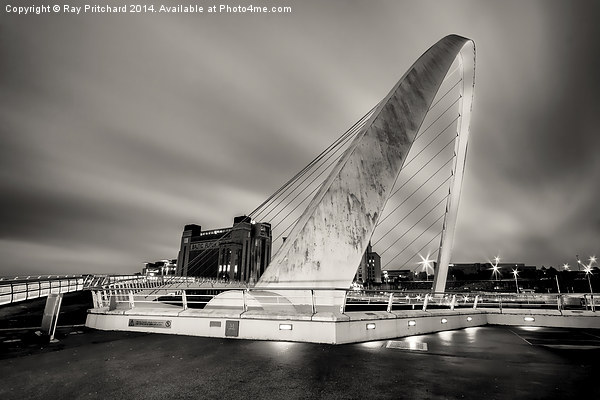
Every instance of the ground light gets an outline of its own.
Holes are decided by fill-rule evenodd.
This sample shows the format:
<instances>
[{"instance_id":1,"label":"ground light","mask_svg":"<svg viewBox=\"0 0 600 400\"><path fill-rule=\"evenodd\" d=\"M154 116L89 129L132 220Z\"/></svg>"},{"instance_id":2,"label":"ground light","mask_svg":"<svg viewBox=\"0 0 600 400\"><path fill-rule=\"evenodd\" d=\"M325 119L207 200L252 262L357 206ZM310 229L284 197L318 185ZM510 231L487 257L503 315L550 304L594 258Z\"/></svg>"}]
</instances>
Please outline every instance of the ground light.
<instances>
[{"instance_id":1,"label":"ground light","mask_svg":"<svg viewBox=\"0 0 600 400\"><path fill-rule=\"evenodd\" d=\"M535 320L536 319L532 316L528 316L523 318L525 320L523 321L530 322L534 322Z\"/></svg>"},{"instance_id":2,"label":"ground light","mask_svg":"<svg viewBox=\"0 0 600 400\"><path fill-rule=\"evenodd\" d=\"M372 330L376 328L376 324L374 323L367 323L366 325L366 329L368 330Z\"/></svg>"},{"instance_id":3,"label":"ground light","mask_svg":"<svg viewBox=\"0 0 600 400\"><path fill-rule=\"evenodd\" d=\"M408 322L408 326L410 327L412 326L416 326L416 321L414 320L409 320Z\"/></svg>"},{"instance_id":4,"label":"ground light","mask_svg":"<svg viewBox=\"0 0 600 400\"><path fill-rule=\"evenodd\" d=\"M293 326L292 324L280 324L279 326L279 330L292 330Z\"/></svg>"}]
</instances>

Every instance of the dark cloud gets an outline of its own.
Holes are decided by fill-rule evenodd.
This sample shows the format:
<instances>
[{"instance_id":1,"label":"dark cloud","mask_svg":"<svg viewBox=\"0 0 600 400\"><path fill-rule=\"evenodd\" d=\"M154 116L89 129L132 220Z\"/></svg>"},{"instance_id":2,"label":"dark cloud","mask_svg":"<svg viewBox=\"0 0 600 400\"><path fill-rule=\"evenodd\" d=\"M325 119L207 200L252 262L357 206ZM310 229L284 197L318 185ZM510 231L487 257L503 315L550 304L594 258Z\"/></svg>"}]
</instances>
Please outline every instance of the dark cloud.
<instances>
[{"instance_id":1,"label":"dark cloud","mask_svg":"<svg viewBox=\"0 0 600 400\"><path fill-rule=\"evenodd\" d=\"M475 39L477 46L477 80L471 143L455 244L454 261L481 260L500 253L503 259L555 266L578 254L597 253L600 217L596 201L600 193L598 92L600 88L597 11L596 2L516 1L439 1L368 2L364 1L294 2L291 15L146 15L20 16L3 14L0 29L1 72L0 77L0 252L5 260L0 275L33 272L135 272L143 261L175 256L182 225L195 221L207 227L227 226L234 215L250 211L378 102L422 52L444 35L455 32Z\"/></svg>"}]
</instances>

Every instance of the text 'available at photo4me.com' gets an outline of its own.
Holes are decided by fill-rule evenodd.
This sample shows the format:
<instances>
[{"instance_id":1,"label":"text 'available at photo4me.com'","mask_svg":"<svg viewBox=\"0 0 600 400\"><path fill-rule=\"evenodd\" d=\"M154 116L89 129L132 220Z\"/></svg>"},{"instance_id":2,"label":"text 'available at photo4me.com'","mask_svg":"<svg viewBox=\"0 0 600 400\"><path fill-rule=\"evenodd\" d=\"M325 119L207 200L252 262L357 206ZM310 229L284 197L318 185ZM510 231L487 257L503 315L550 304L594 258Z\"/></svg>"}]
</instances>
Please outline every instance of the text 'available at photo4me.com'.
<instances>
[{"instance_id":1,"label":"text 'available at photo4me.com'","mask_svg":"<svg viewBox=\"0 0 600 400\"><path fill-rule=\"evenodd\" d=\"M25 4L19 0L18 4L15 0L15 4L7 4L4 8L4 13L18 15L63 14L77 15L90 14L284 14L292 12L292 6L240 4L198 4L193 2L177 4L178 3L156 4L151 3L139 4L50 4L45 3L37 4Z\"/></svg>"}]
</instances>

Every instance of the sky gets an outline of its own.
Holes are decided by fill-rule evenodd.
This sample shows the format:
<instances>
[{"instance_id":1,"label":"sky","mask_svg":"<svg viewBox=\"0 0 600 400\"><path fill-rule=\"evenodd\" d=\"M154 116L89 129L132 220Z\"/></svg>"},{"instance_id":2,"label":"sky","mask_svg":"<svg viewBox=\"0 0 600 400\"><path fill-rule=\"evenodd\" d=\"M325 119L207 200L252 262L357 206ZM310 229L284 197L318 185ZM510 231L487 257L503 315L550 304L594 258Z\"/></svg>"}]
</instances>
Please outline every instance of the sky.
<instances>
[{"instance_id":1,"label":"sky","mask_svg":"<svg viewBox=\"0 0 600 400\"><path fill-rule=\"evenodd\" d=\"M207 229L230 226L234 217L251 211L387 94L389 90L423 52L445 35L455 33L475 40L477 53L475 97L468 154L452 262L482 262L499 254L503 262L523 262L530 265L559 266L600 253L600 131L600 29L597 19L600 1L513 0L445 1L281 1L255 1L262 5L293 6L290 14L62 14L18 15L0 9L0 257L0 277L30 274L129 273L140 271L144 262L176 257L184 224L196 223ZM213 3L193 0L186 3L208 6Z\"/></svg>"}]
</instances>

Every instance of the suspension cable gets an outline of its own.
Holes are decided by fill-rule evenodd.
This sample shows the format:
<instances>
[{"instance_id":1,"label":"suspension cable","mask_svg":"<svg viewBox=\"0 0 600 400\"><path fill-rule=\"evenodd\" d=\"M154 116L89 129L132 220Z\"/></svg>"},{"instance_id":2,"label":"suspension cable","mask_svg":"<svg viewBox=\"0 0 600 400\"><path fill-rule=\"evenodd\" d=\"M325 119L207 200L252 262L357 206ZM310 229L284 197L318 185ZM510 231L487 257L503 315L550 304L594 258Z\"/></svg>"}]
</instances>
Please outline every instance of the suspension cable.
<instances>
[{"instance_id":1,"label":"suspension cable","mask_svg":"<svg viewBox=\"0 0 600 400\"><path fill-rule=\"evenodd\" d=\"M403 237L413 228L417 225L428 215L445 200L446 200L449 195L450 194L446 195L435 205L424 215L414 224L408 229L396 240L387 248L382 252L379 254L382 255L386 252ZM395 228L398 224L397 224L393 227Z\"/></svg>"}]
</instances>

